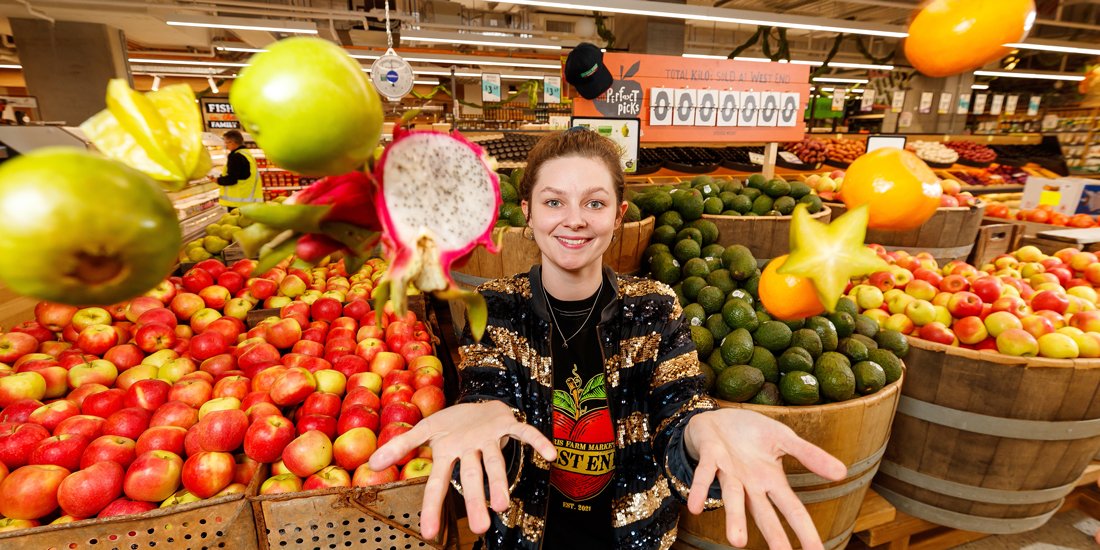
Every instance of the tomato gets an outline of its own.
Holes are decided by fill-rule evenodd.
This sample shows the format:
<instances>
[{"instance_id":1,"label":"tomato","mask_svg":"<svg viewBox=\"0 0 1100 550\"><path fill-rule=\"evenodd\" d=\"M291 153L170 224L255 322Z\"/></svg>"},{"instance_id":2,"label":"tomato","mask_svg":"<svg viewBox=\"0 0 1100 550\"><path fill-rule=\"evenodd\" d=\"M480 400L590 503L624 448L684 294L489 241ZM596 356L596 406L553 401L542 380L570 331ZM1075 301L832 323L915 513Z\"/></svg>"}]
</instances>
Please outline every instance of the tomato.
<instances>
[{"instance_id":1,"label":"tomato","mask_svg":"<svg viewBox=\"0 0 1100 550\"><path fill-rule=\"evenodd\" d=\"M181 242L181 232L172 203L151 178L121 163L74 148L57 147L40 149L6 162L0 168L0 261L0 279L16 292L40 299L75 305L97 305L117 303L140 295L156 286L172 270Z\"/></svg>"},{"instance_id":2,"label":"tomato","mask_svg":"<svg viewBox=\"0 0 1100 550\"><path fill-rule=\"evenodd\" d=\"M910 24L904 46L906 56L912 65L923 74L934 77L945 77L976 69L1005 55L1011 50L1003 44L1023 42L1035 21L1036 11L1034 0L933 0L921 9Z\"/></svg>"},{"instance_id":3,"label":"tomato","mask_svg":"<svg viewBox=\"0 0 1100 550\"><path fill-rule=\"evenodd\" d=\"M761 300L767 312L775 318L782 320L793 320L805 318L822 313L825 309L818 297L814 286L810 279L793 275L782 275L777 272L778 268L784 264L789 255L784 255L771 260L763 271L759 282L758 291Z\"/></svg>"},{"instance_id":4,"label":"tomato","mask_svg":"<svg viewBox=\"0 0 1100 550\"><path fill-rule=\"evenodd\" d=\"M881 148L857 158L847 170L841 193L841 198L849 210L865 204L870 208L869 228L898 231L905 231L919 227L934 214L939 205L942 190L939 179L931 169L913 153L895 148Z\"/></svg>"},{"instance_id":5,"label":"tomato","mask_svg":"<svg viewBox=\"0 0 1100 550\"><path fill-rule=\"evenodd\" d=\"M1096 224L1092 217L1087 214L1076 214L1070 218L1068 225L1077 228L1085 228L1094 227Z\"/></svg>"},{"instance_id":6,"label":"tomato","mask_svg":"<svg viewBox=\"0 0 1100 550\"><path fill-rule=\"evenodd\" d=\"M382 131L383 113L379 96L358 63L341 48L323 39L300 37L280 41L253 57L235 82L230 92L230 101L238 118L269 159L281 167L311 176L338 175L360 169L374 153Z\"/></svg>"},{"instance_id":7,"label":"tomato","mask_svg":"<svg viewBox=\"0 0 1100 550\"><path fill-rule=\"evenodd\" d=\"M1063 226L1067 226L1071 216L1057 212L1050 213L1049 223L1054 225Z\"/></svg>"}]
</instances>

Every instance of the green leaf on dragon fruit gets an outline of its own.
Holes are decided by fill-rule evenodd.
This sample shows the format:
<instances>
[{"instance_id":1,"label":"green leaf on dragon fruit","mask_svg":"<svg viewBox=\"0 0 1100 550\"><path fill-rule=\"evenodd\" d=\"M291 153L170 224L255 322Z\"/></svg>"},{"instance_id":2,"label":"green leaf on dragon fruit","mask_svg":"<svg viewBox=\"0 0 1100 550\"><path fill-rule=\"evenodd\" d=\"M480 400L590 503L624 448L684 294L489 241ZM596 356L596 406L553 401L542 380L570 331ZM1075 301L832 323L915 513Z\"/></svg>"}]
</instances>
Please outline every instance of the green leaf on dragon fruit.
<instances>
[{"instance_id":1,"label":"green leaf on dragon fruit","mask_svg":"<svg viewBox=\"0 0 1100 550\"><path fill-rule=\"evenodd\" d=\"M580 399L581 403L591 399L606 399L606 393L603 373L591 378L582 391Z\"/></svg>"},{"instance_id":2,"label":"green leaf on dragon fruit","mask_svg":"<svg viewBox=\"0 0 1100 550\"><path fill-rule=\"evenodd\" d=\"M376 322L378 326L382 326L382 316L384 312L384 307L391 294L391 283L387 280L383 279L373 291L373 304L376 316Z\"/></svg>"},{"instance_id":3,"label":"green leaf on dragon fruit","mask_svg":"<svg viewBox=\"0 0 1100 550\"><path fill-rule=\"evenodd\" d=\"M445 290L434 293L437 297L448 300L453 300L457 299L461 300L465 303L467 316L471 333L475 341L479 342L484 334L487 324L488 317L487 306L483 296L479 292L463 290L457 287L453 286Z\"/></svg>"},{"instance_id":4,"label":"green leaf on dragon fruit","mask_svg":"<svg viewBox=\"0 0 1100 550\"><path fill-rule=\"evenodd\" d=\"M276 266L280 262L293 254L297 243L297 236L291 235L289 237L264 246L261 250L259 260L253 272L255 274L261 274Z\"/></svg>"},{"instance_id":5,"label":"green leaf on dragon fruit","mask_svg":"<svg viewBox=\"0 0 1100 550\"><path fill-rule=\"evenodd\" d=\"M367 229L356 225L343 222L326 222L321 224L321 232L344 245L356 255L366 255L380 240L381 232ZM354 273L349 269L348 273Z\"/></svg>"},{"instance_id":6,"label":"green leaf on dragon fruit","mask_svg":"<svg viewBox=\"0 0 1100 550\"><path fill-rule=\"evenodd\" d=\"M256 222L272 227L285 230L291 230L301 233L321 233L323 220L331 209L332 205L308 205L277 203L260 203L241 206L242 214Z\"/></svg>"},{"instance_id":7,"label":"green leaf on dragon fruit","mask_svg":"<svg viewBox=\"0 0 1100 550\"><path fill-rule=\"evenodd\" d=\"M108 83L106 99L107 108L86 120L80 128L102 153L147 174L168 190L180 189L187 181L202 177L211 167L209 154L202 142L202 121L192 89L186 85L172 85L144 95L131 89L125 80L115 79Z\"/></svg>"},{"instance_id":8,"label":"green leaf on dragon fruit","mask_svg":"<svg viewBox=\"0 0 1100 550\"><path fill-rule=\"evenodd\" d=\"M345 264L345 269L348 274L354 274L359 271L368 259L366 255L350 254L345 254L344 258Z\"/></svg>"},{"instance_id":9,"label":"green leaf on dragon fruit","mask_svg":"<svg viewBox=\"0 0 1100 550\"><path fill-rule=\"evenodd\" d=\"M247 257L255 257L259 255L263 246L272 241L285 231L271 227L261 223L253 223L253 224L235 234L235 239L241 246Z\"/></svg>"}]
</instances>

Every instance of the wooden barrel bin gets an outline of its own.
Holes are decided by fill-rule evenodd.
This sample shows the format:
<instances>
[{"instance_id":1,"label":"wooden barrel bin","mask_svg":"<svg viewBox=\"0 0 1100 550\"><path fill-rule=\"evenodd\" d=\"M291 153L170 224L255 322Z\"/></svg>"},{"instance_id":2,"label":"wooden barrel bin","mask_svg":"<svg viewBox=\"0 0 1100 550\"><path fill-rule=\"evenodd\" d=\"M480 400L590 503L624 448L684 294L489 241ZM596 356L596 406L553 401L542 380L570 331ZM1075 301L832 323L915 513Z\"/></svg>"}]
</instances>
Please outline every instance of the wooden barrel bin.
<instances>
[{"instance_id":1,"label":"wooden barrel bin","mask_svg":"<svg viewBox=\"0 0 1100 550\"><path fill-rule=\"evenodd\" d=\"M532 266L541 262L541 254L528 228L508 228L502 230L499 254L492 254L482 246L477 247L463 266L454 270L451 277L463 288L473 288L488 280L511 276L515 274L528 272ZM640 270L643 253L649 245L656 217L650 216L640 221L623 223L615 232L613 239L603 257L605 263L618 273L637 274ZM455 329L460 331L463 325L464 306L461 301L453 300L449 302Z\"/></svg>"},{"instance_id":2,"label":"wooden barrel bin","mask_svg":"<svg viewBox=\"0 0 1100 550\"><path fill-rule=\"evenodd\" d=\"M790 229L792 216L732 216L703 214L703 218L715 223L718 229L718 244L725 246L740 244L746 246L762 264L773 258L790 253ZM832 216L832 210L826 207L811 217L823 223L828 223Z\"/></svg>"},{"instance_id":3,"label":"wooden barrel bin","mask_svg":"<svg viewBox=\"0 0 1100 550\"><path fill-rule=\"evenodd\" d=\"M1100 359L1075 360L1013 357L990 351L976 351L910 338L906 377L888 448L875 482L875 490L904 513L947 527L993 534L1019 533L1041 527L1058 509L1100 447Z\"/></svg>"},{"instance_id":4,"label":"wooden barrel bin","mask_svg":"<svg viewBox=\"0 0 1100 550\"><path fill-rule=\"evenodd\" d=\"M856 522L859 510L886 448L904 377L874 394L839 403L801 407L762 406L718 401L722 407L747 409L759 412L787 425L800 436L835 456L848 466L849 475L842 481L830 482L810 472L800 463L784 456L783 463L789 482L813 519L826 550L833 550L846 547ZM679 525L678 547L687 550L707 550L731 548L725 534L724 509L696 515L683 511ZM768 545L750 517L748 549L767 549ZM783 520L784 527L794 547L799 547L796 537Z\"/></svg>"},{"instance_id":5,"label":"wooden barrel bin","mask_svg":"<svg viewBox=\"0 0 1100 550\"><path fill-rule=\"evenodd\" d=\"M889 251L902 250L915 254L919 252L929 252L941 266L953 260L967 261L974 247L985 211L985 205L981 203L974 207L942 207L937 209L935 214L917 229L906 231L889 231L868 229L865 242L871 244L880 244ZM833 218L839 217L848 210L842 203L825 203L834 211Z\"/></svg>"}]
</instances>

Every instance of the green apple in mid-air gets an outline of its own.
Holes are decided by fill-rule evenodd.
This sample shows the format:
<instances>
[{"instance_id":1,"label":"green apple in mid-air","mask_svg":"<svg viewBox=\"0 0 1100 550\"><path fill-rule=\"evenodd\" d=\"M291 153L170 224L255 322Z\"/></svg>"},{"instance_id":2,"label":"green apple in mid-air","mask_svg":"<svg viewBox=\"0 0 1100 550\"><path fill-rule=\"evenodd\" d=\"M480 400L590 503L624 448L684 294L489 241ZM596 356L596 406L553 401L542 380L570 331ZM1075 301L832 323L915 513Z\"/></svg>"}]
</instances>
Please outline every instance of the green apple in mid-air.
<instances>
[{"instance_id":1,"label":"green apple in mid-air","mask_svg":"<svg viewBox=\"0 0 1100 550\"><path fill-rule=\"evenodd\" d=\"M43 148L0 165L0 279L16 292L40 299L76 305L113 304L142 294L159 284L172 270L182 240L180 229L172 203L151 178L121 163L75 148Z\"/></svg>"},{"instance_id":2,"label":"green apple in mid-air","mask_svg":"<svg viewBox=\"0 0 1100 550\"><path fill-rule=\"evenodd\" d=\"M380 99L360 65L339 46L318 38L297 37L277 42L266 51L255 55L234 83L230 93L230 101L237 117L269 159L281 167L309 176L337 175L360 169L371 157L382 130L383 114Z\"/></svg>"}]
</instances>

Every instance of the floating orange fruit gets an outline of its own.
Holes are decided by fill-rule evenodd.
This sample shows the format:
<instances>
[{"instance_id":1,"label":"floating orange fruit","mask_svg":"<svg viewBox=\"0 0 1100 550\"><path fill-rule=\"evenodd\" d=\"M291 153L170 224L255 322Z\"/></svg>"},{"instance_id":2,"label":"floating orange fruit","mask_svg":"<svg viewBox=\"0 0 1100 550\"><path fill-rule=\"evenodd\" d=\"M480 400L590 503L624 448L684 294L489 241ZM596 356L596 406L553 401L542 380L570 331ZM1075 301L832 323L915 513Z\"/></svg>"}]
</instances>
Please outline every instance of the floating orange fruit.
<instances>
[{"instance_id":1,"label":"floating orange fruit","mask_svg":"<svg viewBox=\"0 0 1100 550\"><path fill-rule=\"evenodd\" d=\"M1004 44L1022 42L1035 21L1036 11L1034 0L932 0L919 11L910 25L904 47L906 56L912 65L923 74L934 77L945 77L976 69L1009 53Z\"/></svg>"},{"instance_id":2,"label":"floating orange fruit","mask_svg":"<svg viewBox=\"0 0 1100 550\"><path fill-rule=\"evenodd\" d=\"M782 320L793 320L802 319L822 313L825 309L818 297L814 286L810 279L794 275L780 275L777 271L785 262L789 255L784 255L771 260L761 274L758 289L759 297L768 313L774 318Z\"/></svg>"},{"instance_id":3,"label":"floating orange fruit","mask_svg":"<svg viewBox=\"0 0 1100 550\"><path fill-rule=\"evenodd\" d=\"M910 152L895 148L881 148L857 158L846 172L840 198L850 210L866 204L870 210L868 228L884 230L904 231L917 228L931 217L938 207L942 190L939 179L926 163Z\"/></svg>"}]
</instances>

